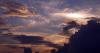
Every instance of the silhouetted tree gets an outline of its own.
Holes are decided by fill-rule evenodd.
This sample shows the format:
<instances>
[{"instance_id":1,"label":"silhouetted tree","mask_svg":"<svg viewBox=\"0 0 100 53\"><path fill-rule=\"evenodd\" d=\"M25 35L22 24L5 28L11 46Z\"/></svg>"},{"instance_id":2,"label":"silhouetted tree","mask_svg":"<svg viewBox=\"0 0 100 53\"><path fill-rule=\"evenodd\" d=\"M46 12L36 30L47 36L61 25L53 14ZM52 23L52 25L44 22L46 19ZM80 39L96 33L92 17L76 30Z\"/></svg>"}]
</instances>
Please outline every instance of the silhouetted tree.
<instances>
[{"instance_id":1,"label":"silhouetted tree","mask_svg":"<svg viewBox=\"0 0 100 53\"><path fill-rule=\"evenodd\" d=\"M32 53L32 52L31 48L24 48L24 53Z\"/></svg>"},{"instance_id":2,"label":"silhouetted tree","mask_svg":"<svg viewBox=\"0 0 100 53\"><path fill-rule=\"evenodd\" d=\"M57 53L68 53L69 44L64 44L64 46L58 49Z\"/></svg>"},{"instance_id":3,"label":"silhouetted tree","mask_svg":"<svg viewBox=\"0 0 100 53\"><path fill-rule=\"evenodd\" d=\"M81 27L79 31L80 32L78 32L70 38L70 44L69 42L70 47L69 45L70 49L69 47L69 53L96 53L96 52L100 53L100 49L99 51L100 47L100 24L96 22L98 21L94 20L90 20L87 25Z\"/></svg>"},{"instance_id":4,"label":"silhouetted tree","mask_svg":"<svg viewBox=\"0 0 100 53\"><path fill-rule=\"evenodd\" d=\"M37 51L34 53L39 53L39 51Z\"/></svg>"},{"instance_id":5,"label":"silhouetted tree","mask_svg":"<svg viewBox=\"0 0 100 53\"><path fill-rule=\"evenodd\" d=\"M56 53L56 51L57 50L53 49L52 48L51 53Z\"/></svg>"}]
</instances>

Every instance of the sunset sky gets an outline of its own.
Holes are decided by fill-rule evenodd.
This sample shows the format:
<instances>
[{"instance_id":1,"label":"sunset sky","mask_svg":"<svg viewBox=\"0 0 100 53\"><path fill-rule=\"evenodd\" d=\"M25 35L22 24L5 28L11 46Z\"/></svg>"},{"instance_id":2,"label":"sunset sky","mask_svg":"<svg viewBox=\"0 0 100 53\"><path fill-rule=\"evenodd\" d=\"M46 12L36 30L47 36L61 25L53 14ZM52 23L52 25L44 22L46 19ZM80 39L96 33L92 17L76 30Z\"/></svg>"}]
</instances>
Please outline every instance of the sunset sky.
<instances>
[{"instance_id":1,"label":"sunset sky","mask_svg":"<svg viewBox=\"0 0 100 53\"><path fill-rule=\"evenodd\" d=\"M84 18L91 17L99 17L100 13L99 14L100 10L100 0L0 0L0 18L3 20L0 20L0 22L4 22L6 24L2 25L0 25L6 28L8 27L9 28L11 32L36 32L51 33L57 33L61 32L62 26L63 24L67 24L67 22L69 22L73 20L77 22L79 22L79 24L83 24L86 23L86 19Z\"/></svg>"}]
</instances>

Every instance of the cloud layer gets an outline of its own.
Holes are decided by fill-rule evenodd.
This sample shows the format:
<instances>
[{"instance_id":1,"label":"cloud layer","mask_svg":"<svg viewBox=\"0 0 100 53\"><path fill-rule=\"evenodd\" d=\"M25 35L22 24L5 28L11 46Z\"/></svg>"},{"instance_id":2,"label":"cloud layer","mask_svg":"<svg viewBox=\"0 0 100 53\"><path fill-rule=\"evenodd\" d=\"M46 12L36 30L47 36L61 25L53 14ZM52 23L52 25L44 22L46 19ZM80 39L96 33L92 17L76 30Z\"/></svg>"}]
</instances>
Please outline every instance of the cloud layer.
<instances>
[{"instance_id":1,"label":"cloud layer","mask_svg":"<svg viewBox=\"0 0 100 53\"><path fill-rule=\"evenodd\" d=\"M24 32L39 32L52 33L56 33L61 32L62 26L62 24L67 24L67 22L69 22L73 20L75 20L79 23L81 24L82 23L86 23L85 19L81 19L81 16L80 18L79 16L80 19L78 19L66 16L67 14L72 13L79 13L83 15L85 15L85 17L90 17L94 16L99 17L100 13L98 12L100 12L99 7L100 9L99 5L100 5L98 2L98 0L95 1L95 2L92 0L91 1L89 0L90 1L84 0L85 1L78 0L80 1L76 0L75 1L73 0L31 0L19 1L17 0L17 2L10 2L10 1L3 3L2 1L0 4L0 8L1 6L0 11L1 11L0 14L0 15L4 15L1 17L5 18L7 24L8 24L12 25L11 30L11 31ZM1 10L4 10L3 13ZM36 15L35 13L36 10ZM15 5L16 4L18 5ZM81 21L83 22L80 22Z\"/></svg>"}]
</instances>

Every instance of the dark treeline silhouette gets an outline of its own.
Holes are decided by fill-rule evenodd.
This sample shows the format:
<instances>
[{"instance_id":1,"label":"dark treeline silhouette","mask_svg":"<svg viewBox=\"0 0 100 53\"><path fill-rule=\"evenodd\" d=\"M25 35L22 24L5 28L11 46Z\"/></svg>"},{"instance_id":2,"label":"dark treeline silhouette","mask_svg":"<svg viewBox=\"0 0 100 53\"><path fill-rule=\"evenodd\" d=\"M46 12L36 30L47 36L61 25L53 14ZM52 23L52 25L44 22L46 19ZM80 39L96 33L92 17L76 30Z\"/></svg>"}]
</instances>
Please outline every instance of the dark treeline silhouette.
<instances>
[{"instance_id":1,"label":"dark treeline silhouette","mask_svg":"<svg viewBox=\"0 0 100 53\"><path fill-rule=\"evenodd\" d=\"M78 32L70 38L70 41L69 46L70 44L69 49L69 53L96 53L96 52L100 53L100 23L96 23L98 22L95 20L90 20L87 25L81 27L79 31L80 32Z\"/></svg>"},{"instance_id":2,"label":"dark treeline silhouette","mask_svg":"<svg viewBox=\"0 0 100 53\"><path fill-rule=\"evenodd\" d=\"M58 49L59 50L55 52L55 50L52 51L52 53L100 53L100 23L97 22L97 20L92 20L88 21L88 24L86 25L81 26L79 31L76 33L74 33L76 34L71 36L69 44L64 44L64 46L63 47Z\"/></svg>"}]
</instances>

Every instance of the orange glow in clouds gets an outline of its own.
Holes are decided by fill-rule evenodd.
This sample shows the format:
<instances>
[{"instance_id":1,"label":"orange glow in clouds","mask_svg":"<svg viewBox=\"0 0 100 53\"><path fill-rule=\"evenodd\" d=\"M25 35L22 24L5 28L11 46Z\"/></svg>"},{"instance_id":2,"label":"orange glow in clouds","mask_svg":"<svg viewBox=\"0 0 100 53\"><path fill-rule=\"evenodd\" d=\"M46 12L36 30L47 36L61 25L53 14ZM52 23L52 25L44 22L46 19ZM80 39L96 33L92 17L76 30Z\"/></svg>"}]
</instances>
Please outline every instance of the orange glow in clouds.
<instances>
[{"instance_id":1,"label":"orange glow in clouds","mask_svg":"<svg viewBox=\"0 0 100 53\"><path fill-rule=\"evenodd\" d=\"M87 20L88 21L86 18L94 16L92 14L84 12L63 12L59 13L55 13L52 15L57 16L65 17L67 20L67 18L75 21L80 24L87 24Z\"/></svg>"},{"instance_id":2,"label":"orange glow in clouds","mask_svg":"<svg viewBox=\"0 0 100 53\"><path fill-rule=\"evenodd\" d=\"M84 14L78 13L68 13L64 16L74 18L84 18L86 16Z\"/></svg>"},{"instance_id":3,"label":"orange glow in clouds","mask_svg":"<svg viewBox=\"0 0 100 53\"><path fill-rule=\"evenodd\" d=\"M78 19L82 19L93 16L93 15L87 13L81 12L70 12L66 13L54 13L54 16L60 16L71 19L77 20Z\"/></svg>"}]
</instances>

